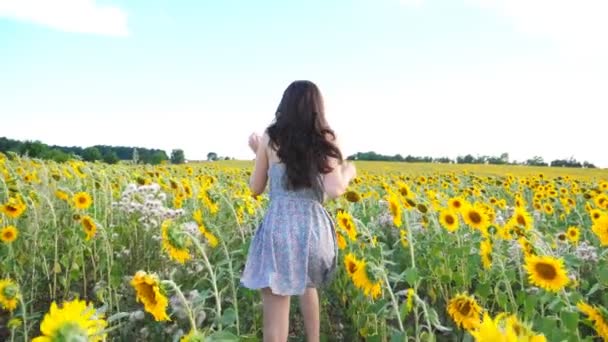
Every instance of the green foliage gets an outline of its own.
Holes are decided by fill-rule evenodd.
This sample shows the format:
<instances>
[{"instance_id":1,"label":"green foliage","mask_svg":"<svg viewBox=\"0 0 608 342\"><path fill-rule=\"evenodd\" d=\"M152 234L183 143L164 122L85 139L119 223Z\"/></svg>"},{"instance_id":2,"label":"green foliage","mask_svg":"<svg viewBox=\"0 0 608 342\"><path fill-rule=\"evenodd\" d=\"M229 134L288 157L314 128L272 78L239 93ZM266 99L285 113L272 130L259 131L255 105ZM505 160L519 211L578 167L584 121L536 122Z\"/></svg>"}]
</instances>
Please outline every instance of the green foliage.
<instances>
[{"instance_id":1,"label":"green foliage","mask_svg":"<svg viewBox=\"0 0 608 342\"><path fill-rule=\"evenodd\" d=\"M179 149L173 149L171 155L171 163L174 164L181 164L185 163L185 156L183 150Z\"/></svg>"}]
</instances>

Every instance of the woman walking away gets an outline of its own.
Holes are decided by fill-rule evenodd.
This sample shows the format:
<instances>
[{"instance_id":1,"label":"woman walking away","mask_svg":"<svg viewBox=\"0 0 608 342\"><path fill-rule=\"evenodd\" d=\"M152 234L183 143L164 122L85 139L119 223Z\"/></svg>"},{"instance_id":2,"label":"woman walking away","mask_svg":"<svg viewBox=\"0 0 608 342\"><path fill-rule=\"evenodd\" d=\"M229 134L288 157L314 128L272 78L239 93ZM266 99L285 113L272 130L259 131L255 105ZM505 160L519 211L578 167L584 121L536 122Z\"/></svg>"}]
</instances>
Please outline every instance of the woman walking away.
<instances>
[{"instance_id":1,"label":"woman walking away","mask_svg":"<svg viewBox=\"0 0 608 342\"><path fill-rule=\"evenodd\" d=\"M295 81L286 89L277 110L274 122L268 127L262 137L254 133L249 137L249 145L256 155L255 166L250 181L250 187L255 196L263 193L268 182L270 201L264 218L253 238L241 282L245 288L261 290L263 303L263 341L284 342L288 339L290 296L299 295L307 341L319 341L320 333L318 288L328 284L337 266L337 247L333 220L323 206L325 199L341 196L357 173L354 165L344 160L335 135L325 118L322 94L314 83L307 81Z\"/></svg>"}]
</instances>

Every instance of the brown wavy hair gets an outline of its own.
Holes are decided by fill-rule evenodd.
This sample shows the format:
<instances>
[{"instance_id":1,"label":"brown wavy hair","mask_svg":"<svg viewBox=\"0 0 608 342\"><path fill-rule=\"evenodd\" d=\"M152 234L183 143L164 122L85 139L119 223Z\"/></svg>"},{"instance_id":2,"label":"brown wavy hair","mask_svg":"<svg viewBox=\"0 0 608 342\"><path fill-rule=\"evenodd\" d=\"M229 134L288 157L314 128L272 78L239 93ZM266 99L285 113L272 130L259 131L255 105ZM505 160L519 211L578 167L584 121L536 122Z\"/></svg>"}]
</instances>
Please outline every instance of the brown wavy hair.
<instances>
[{"instance_id":1,"label":"brown wavy hair","mask_svg":"<svg viewBox=\"0 0 608 342\"><path fill-rule=\"evenodd\" d=\"M323 100L320 90L315 84L309 81L295 81L289 85L285 91L277 109L274 122L266 129L270 140L270 145L277 153L278 158L286 166L287 184L288 188L295 190L303 188L308 188L318 186L318 175L328 173L333 169L328 165L329 158L336 158L341 162L343 157L339 149L327 137L331 136L335 141L335 134L326 121Z\"/></svg>"}]
</instances>

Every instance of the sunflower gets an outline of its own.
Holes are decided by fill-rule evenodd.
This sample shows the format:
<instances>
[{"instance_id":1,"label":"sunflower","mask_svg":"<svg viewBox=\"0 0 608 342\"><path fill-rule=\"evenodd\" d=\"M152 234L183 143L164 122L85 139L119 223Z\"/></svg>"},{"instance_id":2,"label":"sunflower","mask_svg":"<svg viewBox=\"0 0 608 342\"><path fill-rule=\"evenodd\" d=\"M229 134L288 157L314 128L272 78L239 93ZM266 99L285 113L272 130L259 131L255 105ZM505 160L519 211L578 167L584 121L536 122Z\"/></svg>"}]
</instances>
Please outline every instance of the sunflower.
<instances>
[{"instance_id":1,"label":"sunflower","mask_svg":"<svg viewBox=\"0 0 608 342\"><path fill-rule=\"evenodd\" d=\"M476 342L515 342L519 341L534 342L546 342L545 336L541 334L536 334L528 325L521 323L516 316L512 315L505 319L506 314L499 314L493 320L486 311L478 328L470 332L475 339Z\"/></svg>"},{"instance_id":2,"label":"sunflower","mask_svg":"<svg viewBox=\"0 0 608 342\"><path fill-rule=\"evenodd\" d=\"M345 267L347 274L351 277L358 271L359 267L359 263L356 257L351 253L350 253L346 255L344 259Z\"/></svg>"},{"instance_id":3,"label":"sunflower","mask_svg":"<svg viewBox=\"0 0 608 342\"><path fill-rule=\"evenodd\" d=\"M476 328L480 323L480 316L482 309L478 304L473 296L470 296L466 294L458 294L448 302L447 309L448 313L459 327L469 330Z\"/></svg>"},{"instance_id":4,"label":"sunflower","mask_svg":"<svg viewBox=\"0 0 608 342\"><path fill-rule=\"evenodd\" d=\"M10 225L12 226L7 226L1 229L0 230L0 239L3 243L8 244L9 244L15 241L18 237L19 233L18 229L14 226Z\"/></svg>"},{"instance_id":5,"label":"sunflower","mask_svg":"<svg viewBox=\"0 0 608 342\"><path fill-rule=\"evenodd\" d=\"M11 197L8 202L0 206L0 211L4 213L7 216L14 219L19 217L23 214L27 207L23 201L19 198L15 198Z\"/></svg>"},{"instance_id":6,"label":"sunflower","mask_svg":"<svg viewBox=\"0 0 608 342\"><path fill-rule=\"evenodd\" d=\"M197 330L192 329L187 335L183 336L180 340L180 342L203 342L205 341L205 337L202 333L197 331Z\"/></svg>"},{"instance_id":7,"label":"sunflower","mask_svg":"<svg viewBox=\"0 0 608 342\"><path fill-rule=\"evenodd\" d=\"M552 215L554 213L554 209L552 205L549 203L545 203L545 205L543 207L544 212L548 215Z\"/></svg>"},{"instance_id":8,"label":"sunflower","mask_svg":"<svg viewBox=\"0 0 608 342\"><path fill-rule=\"evenodd\" d=\"M78 209L86 210L87 209L92 205L92 199L90 195L88 193L84 192L78 192L73 196L72 201L74 206Z\"/></svg>"},{"instance_id":9,"label":"sunflower","mask_svg":"<svg viewBox=\"0 0 608 342\"><path fill-rule=\"evenodd\" d=\"M45 315L40 327L41 336L34 338L32 342L74 341L104 341L106 338L104 330L108 325L102 315L97 314L95 309L87 304L85 301L77 300L68 302L64 302L60 309L54 301L51 304L49 312Z\"/></svg>"},{"instance_id":10,"label":"sunflower","mask_svg":"<svg viewBox=\"0 0 608 342\"><path fill-rule=\"evenodd\" d=\"M602 246L608 246L608 215L603 214L599 219L598 219L594 222L592 226L592 230L598 237Z\"/></svg>"},{"instance_id":11,"label":"sunflower","mask_svg":"<svg viewBox=\"0 0 608 342\"><path fill-rule=\"evenodd\" d=\"M16 308L21 295L18 286L10 279L0 279L0 307L10 312L14 311Z\"/></svg>"},{"instance_id":12,"label":"sunflower","mask_svg":"<svg viewBox=\"0 0 608 342\"><path fill-rule=\"evenodd\" d=\"M191 243L191 241L183 231L170 220L165 220L162 224L161 228L162 232L162 247L168 254L170 258L182 264L191 258L188 249Z\"/></svg>"},{"instance_id":13,"label":"sunflower","mask_svg":"<svg viewBox=\"0 0 608 342\"><path fill-rule=\"evenodd\" d=\"M401 182L401 181L397 183L398 188L398 192L405 198L412 198L414 197L412 192L409 187L405 182Z\"/></svg>"},{"instance_id":14,"label":"sunflower","mask_svg":"<svg viewBox=\"0 0 608 342\"><path fill-rule=\"evenodd\" d=\"M401 227L402 223L402 209L398 199L396 195L394 194L390 194L387 199L389 205L389 209L393 217L393 222L396 227Z\"/></svg>"},{"instance_id":15,"label":"sunflower","mask_svg":"<svg viewBox=\"0 0 608 342\"><path fill-rule=\"evenodd\" d=\"M463 208L461 212L464 220L466 224L473 228L478 230L484 234L487 234L487 229L490 224L490 220L483 207L478 204L473 205L469 204Z\"/></svg>"},{"instance_id":16,"label":"sunflower","mask_svg":"<svg viewBox=\"0 0 608 342\"><path fill-rule=\"evenodd\" d=\"M407 230L405 229L400 229L400 240L403 247L406 248L408 247L408 243Z\"/></svg>"},{"instance_id":17,"label":"sunflower","mask_svg":"<svg viewBox=\"0 0 608 342\"><path fill-rule=\"evenodd\" d=\"M481 242L480 247L480 257L481 255L483 265L485 269L490 269L492 265L492 244L490 240L486 238Z\"/></svg>"},{"instance_id":18,"label":"sunflower","mask_svg":"<svg viewBox=\"0 0 608 342\"><path fill-rule=\"evenodd\" d=\"M604 194L600 194L594 198L594 201L597 206L604 209L608 209L608 195Z\"/></svg>"},{"instance_id":19,"label":"sunflower","mask_svg":"<svg viewBox=\"0 0 608 342\"><path fill-rule=\"evenodd\" d=\"M511 220L513 224L525 229L526 230L531 230L533 227L533 219L531 215L523 208L516 207L515 211L511 219L509 220Z\"/></svg>"},{"instance_id":20,"label":"sunflower","mask_svg":"<svg viewBox=\"0 0 608 342\"><path fill-rule=\"evenodd\" d=\"M464 208L466 202L465 201L462 197L455 197L448 200L448 207L454 211L457 212Z\"/></svg>"},{"instance_id":21,"label":"sunflower","mask_svg":"<svg viewBox=\"0 0 608 342\"><path fill-rule=\"evenodd\" d=\"M219 241L217 237L212 233L208 231L205 231L203 234L209 245L213 248L217 247L219 243Z\"/></svg>"},{"instance_id":22,"label":"sunflower","mask_svg":"<svg viewBox=\"0 0 608 342\"><path fill-rule=\"evenodd\" d=\"M568 284L569 280L566 270L565 271L563 260L550 256L542 256L530 255L525 258L525 268L528 274L530 282L535 285L548 291L558 292Z\"/></svg>"},{"instance_id":23,"label":"sunflower","mask_svg":"<svg viewBox=\"0 0 608 342\"><path fill-rule=\"evenodd\" d=\"M428 208L424 204L418 203L416 207L419 212L423 214L426 214L428 212Z\"/></svg>"},{"instance_id":24,"label":"sunflower","mask_svg":"<svg viewBox=\"0 0 608 342\"><path fill-rule=\"evenodd\" d=\"M357 239L357 230L355 224L351 215L344 211L340 211L337 215L337 220L338 226L346 232L351 240L354 241Z\"/></svg>"},{"instance_id":25,"label":"sunflower","mask_svg":"<svg viewBox=\"0 0 608 342\"><path fill-rule=\"evenodd\" d=\"M448 208L441 211L440 212L439 217L439 221L440 223L444 228L450 232L452 232L456 231L459 227L459 222L458 217L455 211L451 209Z\"/></svg>"},{"instance_id":26,"label":"sunflower","mask_svg":"<svg viewBox=\"0 0 608 342\"><path fill-rule=\"evenodd\" d=\"M169 303L167 297L163 294L158 277L154 274L149 274L143 271L138 271L131 280L131 286L136 290L137 301L143 303L145 311L153 315L156 321L165 321L170 320L166 312L167 307Z\"/></svg>"},{"instance_id":27,"label":"sunflower","mask_svg":"<svg viewBox=\"0 0 608 342\"><path fill-rule=\"evenodd\" d=\"M64 191L58 189L58 190L55 191L55 196L59 199L66 202L69 200L69 194Z\"/></svg>"},{"instance_id":28,"label":"sunflower","mask_svg":"<svg viewBox=\"0 0 608 342\"><path fill-rule=\"evenodd\" d=\"M93 219L89 216L85 215L80 218L80 221L84 231L86 235L86 240L88 241L95 236L97 228L96 224Z\"/></svg>"},{"instance_id":29,"label":"sunflower","mask_svg":"<svg viewBox=\"0 0 608 342\"><path fill-rule=\"evenodd\" d=\"M356 203L360 201L361 199L361 197L359 193L355 191L349 190L351 191L347 191L344 196L349 202Z\"/></svg>"},{"instance_id":30,"label":"sunflower","mask_svg":"<svg viewBox=\"0 0 608 342\"><path fill-rule=\"evenodd\" d=\"M338 247L340 250L344 250L346 248L347 244L346 240L342 234L338 232L336 232L336 238Z\"/></svg>"},{"instance_id":31,"label":"sunflower","mask_svg":"<svg viewBox=\"0 0 608 342\"><path fill-rule=\"evenodd\" d=\"M586 315L589 320L594 323L594 327L597 333L604 341L608 341L608 322L604 318L600 310L597 308L583 301L577 302L577 307L582 313Z\"/></svg>"},{"instance_id":32,"label":"sunflower","mask_svg":"<svg viewBox=\"0 0 608 342\"><path fill-rule=\"evenodd\" d=\"M590 216L593 222L597 221L599 219L603 216L604 216L608 215L604 213L600 210L596 209L591 209L590 212Z\"/></svg>"}]
</instances>

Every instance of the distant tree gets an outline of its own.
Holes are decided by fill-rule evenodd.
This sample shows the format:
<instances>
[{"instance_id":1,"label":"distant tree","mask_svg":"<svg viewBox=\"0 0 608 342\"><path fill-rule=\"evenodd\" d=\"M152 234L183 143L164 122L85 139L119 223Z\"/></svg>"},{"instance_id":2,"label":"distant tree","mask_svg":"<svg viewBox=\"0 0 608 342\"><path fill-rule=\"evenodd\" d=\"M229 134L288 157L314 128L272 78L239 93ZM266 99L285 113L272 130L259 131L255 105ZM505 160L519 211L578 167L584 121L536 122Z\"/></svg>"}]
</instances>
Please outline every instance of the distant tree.
<instances>
[{"instance_id":1,"label":"distant tree","mask_svg":"<svg viewBox=\"0 0 608 342\"><path fill-rule=\"evenodd\" d=\"M217 153L213 152L209 152L207 155L207 160L210 161L214 161L218 159L218 157Z\"/></svg>"},{"instance_id":2,"label":"distant tree","mask_svg":"<svg viewBox=\"0 0 608 342\"><path fill-rule=\"evenodd\" d=\"M181 164L185 163L185 156L183 150L179 149L173 149L171 155L171 163L176 164Z\"/></svg>"},{"instance_id":3,"label":"distant tree","mask_svg":"<svg viewBox=\"0 0 608 342\"><path fill-rule=\"evenodd\" d=\"M119 162L120 160L118 157L117 153L113 151L108 151L103 157L103 161L106 163L111 164L115 164Z\"/></svg>"},{"instance_id":4,"label":"distant tree","mask_svg":"<svg viewBox=\"0 0 608 342\"><path fill-rule=\"evenodd\" d=\"M529 159L525 162L526 165L533 166L548 166L548 164L544 162L544 160L542 157L538 156L534 156L533 158Z\"/></svg>"},{"instance_id":5,"label":"distant tree","mask_svg":"<svg viewBox=\"0 0 608 342\"><path fill-rule=\"evenodd\" d=\"M56 148L52 148L54 149L49 149L47 153L42 158L52 160L56 162L61 163L68 161L70 159L70 155L66 153L60 149Z\"/></svg>"},{"instance_id":6,"label":"distant tree","mask_svg":"<svg viewBox=\"0 0 608 342\"><path fill-rule=\"evenodd\" d=\"M168 159L168 158L165 152L163 151L157 151L153 154L152 154L150 163L154 165L156 165L160 164L164 161Z\"/></svg>"},{"instance_id":7,"label":"distant tree","mask_svg":"<svg viewBox=\"0 0 608 342\"><path fill-rule=\"evenodd\" d=\"M509 154L505 152L501 154L500 158L503 162L504 164L508 164L509 162Z\"/></svg>"},{"instance_id":8,"label":"distant tree","mask_svg":"<svg viewBox=\"0 0 608 342\"><path fill-rule=\"evenodd\" d=\"M85 161L92 162L102 159L102 155L100 151L95 147L89 147L85 149L84 150L82 156Z\"/></svg>"},{"instance_id":9,"label":"distant tree","mask_svg":"<svg viewBox=\"0 0 608 342\"><path fill-rule=\"evenodd\" d=\"M42 158L44 154L48 151L48 146L44 144L39 141L27 141L20 145L19 153L22 155L26 155L32 158Z\"/></svg>"}]
</instances>

